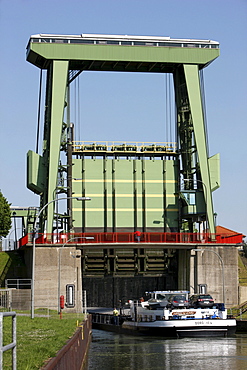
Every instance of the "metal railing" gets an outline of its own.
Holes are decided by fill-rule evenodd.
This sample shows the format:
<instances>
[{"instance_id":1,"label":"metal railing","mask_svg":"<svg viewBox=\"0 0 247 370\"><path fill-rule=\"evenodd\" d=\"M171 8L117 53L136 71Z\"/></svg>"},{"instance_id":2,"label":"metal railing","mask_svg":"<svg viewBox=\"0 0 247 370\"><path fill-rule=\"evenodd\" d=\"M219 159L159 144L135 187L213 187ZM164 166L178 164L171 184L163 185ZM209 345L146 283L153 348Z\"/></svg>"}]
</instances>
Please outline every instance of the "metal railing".
<instances>
[{"instance_id":1,"label":"metal railing","mask_svg":"<svg viewBox=\"0 0 247 370\"><path fill-rule=\"evenodd\" d=\"M0 308L1 312L3 310L11 311L12 309L12 290L10 289L0 289Z\"/></svg>"},{"instance_id":2,"label":"metal railing","mask_svg":"<svg viewBox=\"0 0 247 370\"><path fill-rule=\"evenodd\" d=\"M36 233L36 244L65 244L88 244L105 243L109 244L116 243L134 243L138 242L134 232L106 232L98 233L92 232L90 233L56 233L50 234ZM140 243L181 243L203 244L207 243L220 244L237 244L242 242L242 234L237 235L223 234L199 233L173 233L165 232L167 233L157 232L141 232ZM32 242L33 238L33 234L28 234L19 240L19 246L22 246ZM70 241L69 239L74 239Z\"/></svg>"},{"instance_id":3,"label":"metal railing","mask_svg":"<svg viewBox=\"0 0 247 370\"><path fill-rule=\"evenodd\" d=\"M4 312L0 313L0 369L3 369L3 352L4 352L11 349L12 351L12 370L16 370L17 358L17 352L16 331L16 312ZM3 345L3 329L4 317L10 317L8 316L12 317L12 342L6 345Z\"/></svg>"},{"instance_id":4,"label":"metal railing","mask_svg":"<svg viewBox=\"0 0 247 370\"><path fill-rule=\"evenodd\" d=\"M238 306L234 308L232 308L229 310L232 316L233 315L236 319L243 320L242 315L247 312L247 301L246 301L242 303Z\"/></svg>"},{"instance_id":5,"label":"metal railing","mask_svg":"<svg viewBox=\"0 0 247 370\"><path fill-rule=\"evenodd\" d=\"M96 45L125 46L152 47L168 47L191 48L201 48L218 49L220 44L216 41L210 40L182 39L172 39L169 37L137 36L123 35L96 35L92 34L70 35L60 35L40 34L32 35L27 46L27 51L29 51L30 45L31 43L62 44L75 44Z\"/></svg>"},{"instance_id":6,"label":"metal railing","mask_svg":"<svg viewBox=\"0 0 247 370\"><path fill-rule=\"evenodd\" d=\"M101 151L108 152L114 152L127 153L129 154L138 152L141 153L148 153L152 152L161 153L176 152L177 148L177 142L133 142L109 141L100 141L94 142L86 141L80 142L82 141L76 141L72 142L73 152L103 152Z\"/></svg>"},{"instance_id":7,"label":"metal railing","mask_svg":"<svg viewBox=\"0 0 247 370\"><path fill-rule=\"evenodd\" d=\"M119 316L115 316L114 318L113 314L108 314L96 313L92 313L92 322L95 324L119 325L120 324L119 320Z\"/></svg>"},{"instance_id":8,"label":"metal railing","mask_svg":"<svg viewBox=\"0 0 247 370\"><path fill-rule=\"evenodd\" d=\"M31 287L31 279L5 279L5 285L6 289L14 288L17 289L30 289Z\"/></svg>"}]
</instances>

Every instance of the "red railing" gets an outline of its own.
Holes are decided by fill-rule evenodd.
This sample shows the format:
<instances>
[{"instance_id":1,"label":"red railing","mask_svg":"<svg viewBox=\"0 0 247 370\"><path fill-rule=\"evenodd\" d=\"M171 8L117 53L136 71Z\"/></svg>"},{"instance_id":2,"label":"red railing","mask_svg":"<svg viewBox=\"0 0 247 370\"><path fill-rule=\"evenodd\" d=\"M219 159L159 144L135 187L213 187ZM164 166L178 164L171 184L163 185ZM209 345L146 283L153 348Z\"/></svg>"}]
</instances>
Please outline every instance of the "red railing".
<instances>
[{"instance_id":1,"label":"red railing","mask_svg":"<svg viewBox=\"0 0 247 370\"><path fill-rule=\"evenodd\" d=\"M119 232L115 233L64 233L42 234L36 234L36 244L73 244L98 243L102 244L121 243L132 243L137 242L137 240L134 233L128 232ZM170 233L148 232L143 232L141 235L140 243L194 243L198 244L202 243L235 244L242 243L243 238L242 234L233 235L227 234L195 233ZM19 247L20 247L32 242L33 238L33 234L28 234L19 240Z\"/></svg>"}]
</instances>

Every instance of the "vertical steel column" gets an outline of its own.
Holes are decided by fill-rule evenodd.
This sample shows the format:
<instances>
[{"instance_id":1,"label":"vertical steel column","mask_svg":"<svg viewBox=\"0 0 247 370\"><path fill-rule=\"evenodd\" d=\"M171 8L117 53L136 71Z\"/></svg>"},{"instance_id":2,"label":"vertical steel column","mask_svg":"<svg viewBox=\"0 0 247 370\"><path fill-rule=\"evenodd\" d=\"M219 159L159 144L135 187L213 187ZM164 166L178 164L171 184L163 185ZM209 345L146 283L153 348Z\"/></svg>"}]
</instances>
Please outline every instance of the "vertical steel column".
<instances>
[{"instance_id":1,"label":"vertical steel column","mask_svg":"<svg viewBox=\"0 0 247 370\"><path fill-rule=\"evenodd\" d=\"M162 161L163 163L163 207L164 227L163 231L166 232L167 214L167 209L166 193L167 193L166 188L166 158L163 157Z\"/></svg>"},{"instance_id":2,"label":"vertical steel column","mask_svg":"<svg viewBox=\"0 0 247 370\"><path fill-rule=\"evenodd\" d=\"M209 233L215 233L214 216L212 197L210 176L208 160L207 149L207 142L204 121L200 83L198 67L197 65L184 65L184 70L188 94L190 107L191 111L192 121L195 138L195 143L198 155L198 164L200 168L200 172L202 181L205 185L203 188L204 195L204 199L206 199L206 207L207 217L209 225Z\"/></svg>"},{"instance_id":3,"label":"vertical steel column","mask_svg":"<svg viewBox=\"0 0 247 370\"><path fill-rule=\"evenodd\" d=\"M103 196L104 202L104 232L107 232L108 230L108 226L107 211L108 207L107 206L107 156L105 153L103 161L103 180L104 192Z\"/></svg>"},{"instance_id":4,"label":"vertical steel column","mask_svg":"<svg viewBox=\"0 0 247 370\"><path fill-rule=\"evenodd\" d=\"M49 139L49 143L47 143L49 146L49 157L48 182L47 203L54 199L54 191L57 185L58 168L60 153L61 136L62 130L64 110L68 71L68 61L59 61L53 60L52 80L51 103L51 111ZM51 203L47 209L47 232L52 234L53 228L54 206L55 205Z\"/></svg>"},{"instance_id":5,"label":"vertical steel column","mask_svg":"<svg viewBox=\"0 0 247 370\"><path fill-rule=\"evenodd\" d=\"M195 166L194 162L194 158L193 154L194 148L192 148L193 144L193 126L192 121L189 101L183 67L180 67L175 70L174 76L175 94L177 117L177 133L182 165L182 173L185 178L192 178L193 168Z\"/></svg>"},{"instance_id":6,"label":"vertical steel column","mask_svg":"<svg viewBox=\"0 0 247 370\"><path fill-rule=\"evenodd\" d=\"M82 196L85 196L86 191L85 186L86 186L85 183L86 174L85 171L85 158L83 153L82 160L82 168L81 172L82 176L81 175L82 179ZM82 215L81 213L82 221L82 232L85 232L85 227L86 223L85 216L85 208L82 207Z\"/></svg>"},{"instance_id":7,"label":"vertical steel column","mask_svg":"<svg viewBox=\"0 0 247 370\"><path fill-rule=\"evenodd\" d=\"M67 210L68 220L67 231L71 231L73 227L72 206L72 198L71 200L72 194L72 144L74 140L74 129L73 125L70 124L70 85L68 85L67 90L67 194L68 198L67 203Z\"/></svg>"},{"instance_id":8,"label":"vertical steel column","mask_svg":"<svg viewBox=\"0 0 247 370\"><path fill-rule=\"evenodd\" d=\"M115 156L112 161L112 232L115 232L116 230L116 199L115 194L116 196L115 179Z\"/></svg>"},{"instance_id":9,"label":"vertical steel column","mask_svg":"<svg viewBox=\"0 0 247 370\"><path fill-rule=\"evenodd\" d=\"M142 160L142 213L143 217L142 224L142 231L145 232L146 232L146 191L145 174L145 159L143 155Z\"/></svg>"},{"instance_id":10,"label":"vertical steel column","mask_svg":"<svg viewBox=\"0 0 247 370\"><path fill-rule=\"evenodd\" d=\"M137 217L138 212L137 191L137 174L136 163L136 159L137 158L133 159L133 201L134 219L134 230L137 230L138 224L138 215Z\"/></svg>"}]
</instances>

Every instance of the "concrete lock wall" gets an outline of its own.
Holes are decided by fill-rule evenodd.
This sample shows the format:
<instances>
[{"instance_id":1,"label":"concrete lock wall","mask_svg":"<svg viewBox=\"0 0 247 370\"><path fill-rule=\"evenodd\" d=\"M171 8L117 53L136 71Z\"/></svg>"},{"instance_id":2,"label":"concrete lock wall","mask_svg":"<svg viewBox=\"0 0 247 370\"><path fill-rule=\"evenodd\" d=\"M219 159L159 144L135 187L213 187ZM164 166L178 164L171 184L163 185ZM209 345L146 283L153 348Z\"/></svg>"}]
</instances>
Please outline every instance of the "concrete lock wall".
<instances>
[{"instance_id":1,"label":"concrete lock wall","mask_svg":"<svg viewBox=\"0 0 247 370\"><path fill-rule=\"evenodd\" d=\"M66 284L74 284L75 288L75 308L64 308L64 311L81 311L82 298L81 295L81 259L74 256L80 255L80 251L76 250L75 247L65 247L36 247L36 256L35 279L35 308L41 308L43 307L51 309L58 309L58 304L59 296L64 295L65 301L66 303ZM60 295L58 290L59 284L59 264L60 266Z\"/></svg>"},{"instance_id":2,"label":"concrete lock wall","mask_svg":"<svg viewBox=\"0 0 247 370\"><path fill-rule=\"evenodd\" d=\"M225 303L227 308L238 304L238 251L236 247L223 245L225 246L204 247L205 251L203 252L191 252L191 256L190 279L191 285L190 289L191 293L198 293L198 284L207 284L207 291L214 299L217 303L223 302L223 273L221 261L217 254L222 258L224 267L224 279Z\"/></svg>"},{"instance_id":3,"label":"concrete lock wall","mask_svg":"<svg viewBox=\"0 0 247 370\"><path fill-rule=\"evenodd\" d=\"M58 301L59 295L58 291L59 279L59 253L60 255L60 267L61 275L60 288L60 295L64 295L66 302L66 284L75 284L75 308L65 308L65 310L80 312L82 307L82 299L81 294L82 288L87 291L88 306L93 305L112 306L118 303L119 300L130 299L135 294L137 299L143 292L148 290L179 289L190 290L191 294L198 293L198 284L206 284L208 293L210 293L216 302L223 302L223 275L222 266L219 258L215 253L219 254L222 259L224 264L225 302L227 307L233 306L239 304L239 295L243 301L243 295L238 289L238 252L236 247L232 246L218 246L204 246L205 252L193 252L188 249L178 250L178 264L173 266L173 271L172 275L166 274L152 274L148 276L120 276L119 274L112 276L98 276L94 274L83 274L83 284L82 281L81 258L73 258L77 255L81 255L80 251L71 246L59 247L36 247L35 288L35 308L43 307L53 309L58 309ZM26 258L31 264L31 249L27 250Z\"/></svg>"},{"instance_id":4,"label":"concrete lock wall","mask_svg":"<svg viewBox=\"0 0 247 370\"><path fill-rule=\"evenodd\" d=\"M239 286L239 304L241 304L247 301L247 286Z\"/></svg>"},{"instance_id":5,"label":"concrete lock wall","mask_svg":"<svg viewBox=\"0 0 247 370\"><path fill-rule=\"evenodd\" d=\"M177 270L178 278L178 284L177 289L182 290L190 290L190 257L191 251L189 250L179 250L178 253L178 272Z\"/></svg>"}]
</instances>

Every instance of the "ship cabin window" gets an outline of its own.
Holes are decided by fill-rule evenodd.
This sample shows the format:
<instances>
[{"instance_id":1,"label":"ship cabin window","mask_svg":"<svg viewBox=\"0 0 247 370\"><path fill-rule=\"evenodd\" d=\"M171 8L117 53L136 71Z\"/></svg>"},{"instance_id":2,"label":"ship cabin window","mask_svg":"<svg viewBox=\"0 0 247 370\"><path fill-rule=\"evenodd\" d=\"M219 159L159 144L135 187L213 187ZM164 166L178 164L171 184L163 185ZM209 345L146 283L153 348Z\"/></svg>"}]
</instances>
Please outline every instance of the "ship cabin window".
<instances>
[{"instance_id":1,"label":"ship cabin window","mask_svg":"<svg viewBox=\"0 0 247 370\"><path fill-rule=\"evenodd\" d=\"M130 41L121 41L121 45L132 45L132 42Z\"/></svg>"}]
</instances>

